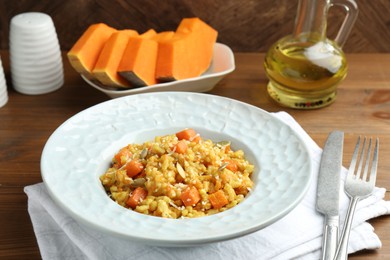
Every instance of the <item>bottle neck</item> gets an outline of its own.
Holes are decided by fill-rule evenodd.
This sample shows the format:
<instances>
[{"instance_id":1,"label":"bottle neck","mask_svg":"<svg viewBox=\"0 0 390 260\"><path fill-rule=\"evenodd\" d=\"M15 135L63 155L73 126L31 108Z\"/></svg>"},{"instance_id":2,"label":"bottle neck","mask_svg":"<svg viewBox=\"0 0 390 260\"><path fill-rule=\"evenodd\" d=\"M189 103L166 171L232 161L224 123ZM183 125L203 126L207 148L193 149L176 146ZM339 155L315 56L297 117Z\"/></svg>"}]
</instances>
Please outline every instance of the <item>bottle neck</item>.
<instances>
[{"instance_id":1,"label":"bottle neck","mask_svg":"<svg viewBox=\"0 0 390 260\"><path fill-rule=\"evenodd\" d=\"M324 40L326 37L327 17L328 9L330 5L330 0L299 0L296 19L295 22L295 26L293 34L295 38L305 38L302 40L309 40L313 38L317 41L320 40Z\"/></svg>"}]
</instances>

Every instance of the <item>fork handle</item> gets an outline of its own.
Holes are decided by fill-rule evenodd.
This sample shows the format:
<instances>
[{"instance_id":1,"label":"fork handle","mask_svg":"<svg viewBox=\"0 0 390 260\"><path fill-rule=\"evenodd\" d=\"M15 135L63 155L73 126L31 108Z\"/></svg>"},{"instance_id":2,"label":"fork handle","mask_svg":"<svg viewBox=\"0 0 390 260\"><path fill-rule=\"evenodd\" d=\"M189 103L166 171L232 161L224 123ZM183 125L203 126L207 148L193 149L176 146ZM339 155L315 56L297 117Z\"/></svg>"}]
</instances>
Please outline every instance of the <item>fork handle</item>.
<instances>
[{"instance_id":1,"label":"fork handle","mask_svg":"<svg viewBox=\"0 0 390 260\"><path fill-rule=\"evenodd\" d=\"M353 197L350 201L349 206L347 212L346 218L342 232L339 244L337 248L336 253L334 260L343 260L347 259L348 255L348 244L350 232L354 214L356 208L357 202L361 199L358 197Z\"/></svg>"}]
</instances>

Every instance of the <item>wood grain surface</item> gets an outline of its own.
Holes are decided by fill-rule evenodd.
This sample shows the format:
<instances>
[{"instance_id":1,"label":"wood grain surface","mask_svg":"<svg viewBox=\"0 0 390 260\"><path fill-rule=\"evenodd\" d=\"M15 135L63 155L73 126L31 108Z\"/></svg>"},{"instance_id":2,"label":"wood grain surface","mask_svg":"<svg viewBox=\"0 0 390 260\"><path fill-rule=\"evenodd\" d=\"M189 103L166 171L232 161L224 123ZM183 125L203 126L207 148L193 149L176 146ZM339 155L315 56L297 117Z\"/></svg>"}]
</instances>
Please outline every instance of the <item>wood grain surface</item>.
<instances>
[{"instance_id":1,"label":"wood grain surface","mask_svg":"<svg viewBox=\"0 0 390 260\"><path fill-rule=\"evenodd\" d=\"M247 52L265 52L276 40L292 32L298 0L239 0L203 0L199 1L189 0L166 0L162 1L150 0L135 0L131 1L119 0L115 1L95 0L74 0L70 1L56 0L46 0L42 1L22 0L14 1L0 0L0 49L8 49L9 24L12 17L20 13L33 11L46 13L53 17L62 50L69 50L86 28L93 23L104 22L118 29L131 28L142 32L150 28L160 31L169 30L174 30L182 18L198 16L219 31L218 41L229 45L234 51ZM358 18L344 49L346 53L381 52L390 52L390 14L390 0L379 0L371 1L363 0L357 2L360 10ZM344 13L336 7L330 10L328 20L328 34L330 38L334 37L344 17Z\"/></svg>"},{"instance_id":2,"label":"wood grain surface","mask_svg":"<svg viewBox=\"0 0 390 260\"><path fill-rule=\"evenodd\" d=\"M65 73L65 83L62 88L50 94L32 96L16 93L8 83L9 102L0 110L0 259L40 259L40 254L27 209L27 198L23 191L25 186L41 182L40 165L40 158L43 147L52 132L68 118L88 107L110 99L108 97L87 85L71 67L66 59L64 59ZM240 100L271 112L286 111L292 115L315 141L322 147L329 132L337 129L345 132L344 155L344 165L348 166L358 135L376 136L380 138L380 151L377 186L390 188L390 75L390 54L348 54L349 73L345 81L340 85L336 102L330 106L319 110L303 111L283 108L270 101L265 91L267 80L262 65L264 54L256 53L235 53L236 69L219 83L210 93ZM378 250L360 252L352 255L349 259L390 259L390 216L383 216L370 221L383 244L382 248ZM0 51L8 82L10 82L8 51ZM385 198L390 199L388 191Z\"/></svg>"}]
</instances>

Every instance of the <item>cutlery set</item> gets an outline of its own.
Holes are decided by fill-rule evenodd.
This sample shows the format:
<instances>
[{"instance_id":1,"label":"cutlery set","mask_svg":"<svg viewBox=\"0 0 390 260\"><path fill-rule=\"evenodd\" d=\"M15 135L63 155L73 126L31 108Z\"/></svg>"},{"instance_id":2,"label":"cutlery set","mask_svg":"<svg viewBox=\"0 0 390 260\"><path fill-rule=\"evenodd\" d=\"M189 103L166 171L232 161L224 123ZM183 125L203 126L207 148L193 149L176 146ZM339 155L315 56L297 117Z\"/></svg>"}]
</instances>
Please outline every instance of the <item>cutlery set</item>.
<instances>
[{"instance_id":1,"label":"cutlery set","mask_svg":"<svg viewBox=\"0 0 390 260\"><path fill-rule=\"evenodd\" d=\"M321 159L317 187L317 194L316 209L325 216L321 260L336 260L347 259L348 254L347 251L349 236L355 209L358 201L363 198L367 197L372 193L375 186L378 158L379 142L378 137L375 141L375 145L372 157L372 139L367 140L364 136L362 147L361 144L361 138L359 137L355 148L344 187L345 193L350 197L350 201L341 235L339 237L339 197L340 175L342 164L343 145L344 135L342 131L333 131L329 135L324 147ZM368 149L365 148L368 141Z\"/></svg>"}]
</instances>

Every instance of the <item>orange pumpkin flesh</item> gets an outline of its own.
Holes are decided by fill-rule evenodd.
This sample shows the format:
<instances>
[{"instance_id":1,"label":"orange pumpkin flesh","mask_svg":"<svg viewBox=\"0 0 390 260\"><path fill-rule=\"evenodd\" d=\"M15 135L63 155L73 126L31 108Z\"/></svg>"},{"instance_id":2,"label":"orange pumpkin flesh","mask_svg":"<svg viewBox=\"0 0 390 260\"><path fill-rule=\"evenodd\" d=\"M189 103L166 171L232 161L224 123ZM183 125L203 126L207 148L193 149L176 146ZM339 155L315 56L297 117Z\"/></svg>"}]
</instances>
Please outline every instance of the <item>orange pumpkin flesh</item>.
<instances>
[{"instance_id":1,"label":"orange pumpkin flesh","mask_svg":"<svg viewBox=\"0 0 390 260\"><path fill-rule=\"evenodd\" d=\"M156 58L157 60L158 43L155 41L138 37L130 37L122 58L121 62L118 68L118 73L129 82L130 82L131 86L139 87L156 84L155 74Z\"/></svg>"},{"instance_id":2,"label":"orange pumpkin flesh","mask_svg":"<svg viewBox=\"0 0 390 260\"><path fill-rule=\"evenodd\" d=\"M184 18L181 22L176 31L175 36L170 39L163 41L159 44L159 50L156 68L156 77L158 81L168 81L185 79L199 76L206 71L209 66L210 65L213 53L213 48L217 38L218 32L198 18Z\"/></svg>"},{"instance_id":3,"label":"orange pumpkin flesh","mask_svg":"<svg viewBox=\"0 0 390 260\"><path fill-rule=\"evenodd\" d=\"M154 29L150 29L148 30L139 36L142 38L149 39L150 39L154 37L157 33Z\"/></svg>"},{"instance_id":4,"label":"orange pumpkin flesh","mask_svg":"<svg viewBox=\"0 0 390 260\"><path fill-rule=\"evenodd\" d=\"M118 68L118 73L130 83L134 87L139 87L157 84L155 73L158 51L158 42L162 40L166 40L173 37L174 33L172 31L157 33L152 29L144 33L138 37L130 37L122 58L121 62Z\"/></svg>"},{"instance_id":5,"label":"orange pumpkin flesh","mask_svg":"<svg viewBox=\"0 0 390 260\"><path fill-rule=\"evenodd\" d=\"M218 36L218 32L198 18L184 18L175 32L169 31L157 33L152 28L140 35L134 30L124 30L118 31L102 23L91 25L76 43L68 53L69 60L76 71L91 79L96 79L106 86L121 88L127 88L151 85L161 82L178 80L201 76L208 68L212 59L214 45Z\"/></svg>"},{"instance_id":6,"label":"orange pumpkin flesh","mask_svg":"<svg viewBox=\"0 0 390 260\"><path fill-rule=\"evenodd\" d=\"M97 62L93 71L93 75L103 84L107 86L116 87L127 88L130 86L128 82L118 75L117 70L130 37L138 35L137 31L131 30L122 30L113 34L108 40L100 54Z\"/></svg>"},{"instance_id":7,"label":"orange pumpkin flesh","mask_svg":"<svg viewBox=\"0 0 390 260\"><path fill-rule=\"evenodd\" d=\"M116 29L110 27L102 23L91 25L82 35L67 54L70 63L76 71L91 79L93 78L91 73L96 63L101 51L108 39L113 33L117 31Z\"/></svg>"}]
</instances>

